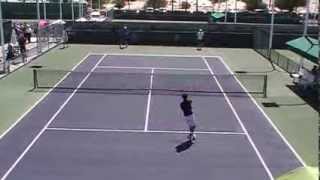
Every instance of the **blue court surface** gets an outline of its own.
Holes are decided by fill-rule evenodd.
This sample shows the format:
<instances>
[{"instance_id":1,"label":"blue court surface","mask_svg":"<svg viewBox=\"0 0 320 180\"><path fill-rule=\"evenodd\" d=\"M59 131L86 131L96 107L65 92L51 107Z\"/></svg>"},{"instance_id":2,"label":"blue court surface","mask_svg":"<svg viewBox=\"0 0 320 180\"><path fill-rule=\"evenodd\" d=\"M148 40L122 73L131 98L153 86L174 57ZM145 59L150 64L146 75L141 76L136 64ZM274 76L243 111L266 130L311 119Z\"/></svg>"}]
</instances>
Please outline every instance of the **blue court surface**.
<instances>
[{"instance_id":1,"label":"blue court surface","mask_svg":"<svg viewBox=\"0 0 320 180\"><path fill-rule=\"evenodd\" d=\"M233 74L220 57L122 54L88 54L71 72L64 75L52 90L12 128L0 141L0 180L20 180L24 179L35 180L83 180L94 179L123 180L127 179L178 180L210 179L215 180L271 180L286 172L302 165L281 135L244 87L242 83L234 76L227 76ZM179 106L181 99L179 92L168 92L178 86L184 88L202 89L221 93L190 93L195 115L197 140L193 145L187 141L188 129ZM94 90L87 89L102 86L110 91ZM126 87L133 87L132 91L125 92ZM58 87L74 87L64 89ZM140 90L133 88L138 86Z\"/></svg>"}]
</instances>

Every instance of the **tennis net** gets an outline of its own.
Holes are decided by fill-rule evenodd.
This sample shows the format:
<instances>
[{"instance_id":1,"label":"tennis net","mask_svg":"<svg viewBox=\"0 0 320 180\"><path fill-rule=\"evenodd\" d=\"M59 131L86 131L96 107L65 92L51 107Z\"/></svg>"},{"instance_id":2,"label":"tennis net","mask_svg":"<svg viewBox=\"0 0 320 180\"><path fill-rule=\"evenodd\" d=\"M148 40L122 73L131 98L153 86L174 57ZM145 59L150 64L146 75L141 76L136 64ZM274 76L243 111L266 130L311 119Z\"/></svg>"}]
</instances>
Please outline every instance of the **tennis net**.
<instances>
[{"instance_id":1,"label":"tennis net","mask_svg":"<svg viewBox=\"0 0 320 180\"><path fill-rule=\"evenodd\" d=\"M35 89L48 88L53 88L56 90L72 90L77 89L78 92L131 93L149 93L151 89L152 94L166 94L179 95L183 93L187 93L197 95L208 95L218 93L247 94L247 93L260 95L266 97L267 83L267 75L257 74L222 74L212 75L208 72L204 72L191 74L171 73L148 73L108 72L86 72L70 71L46 69L33 69L33 80ZM82 83L81 82L87 75L87 79ZM246 90L238 83L239 80Z\"/></svg>"}]
</instances>

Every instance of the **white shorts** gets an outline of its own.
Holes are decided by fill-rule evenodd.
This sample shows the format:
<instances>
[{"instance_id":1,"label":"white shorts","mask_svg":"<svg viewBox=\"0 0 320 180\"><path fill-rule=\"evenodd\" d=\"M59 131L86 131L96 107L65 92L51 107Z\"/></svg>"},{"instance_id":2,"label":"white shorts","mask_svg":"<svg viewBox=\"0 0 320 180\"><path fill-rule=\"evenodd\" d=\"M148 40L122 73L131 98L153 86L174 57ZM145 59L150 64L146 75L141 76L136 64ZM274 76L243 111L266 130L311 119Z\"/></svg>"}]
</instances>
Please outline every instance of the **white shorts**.
<instances>
[{"instance_id":1,"label":"white shorts","mask_svg":"<svg viewBox=\"0 0 320 180\"><path fill-rule=\"evenodd\" d=\"M189 127L194 127L195 125L194 118L194 114L188 116L184 116L184 118L186 122Z\"/></svg>"}]
</instances>

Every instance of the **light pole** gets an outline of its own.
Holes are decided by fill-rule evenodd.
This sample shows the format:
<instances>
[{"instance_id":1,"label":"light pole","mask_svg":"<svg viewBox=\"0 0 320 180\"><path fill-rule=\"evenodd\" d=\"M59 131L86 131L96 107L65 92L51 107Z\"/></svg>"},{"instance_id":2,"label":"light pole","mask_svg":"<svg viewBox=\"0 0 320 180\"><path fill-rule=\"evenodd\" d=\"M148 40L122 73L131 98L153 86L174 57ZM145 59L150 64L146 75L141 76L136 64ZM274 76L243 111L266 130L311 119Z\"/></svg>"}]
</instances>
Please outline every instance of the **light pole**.
<instances>
[{"instance_id":1,"label":"light pole","mask_svg":"<svg viewBox=\"0 0 320 180\"><path fill-rule=\"evenodd\" d=\"M225 3L225 17L224 21L226 24L227 20L228 6L228 0L226 0Z\"/></svg>"},{"instance_id":2,"label":"light pole","mask_svg":"<svg viewBox=\"0 0 320 180\"><path fill-rule=\"evenodd\" d=\"M174 9L174 0L171 0L171 10L173 13Z\"/></svg>"},{"instance_id":3,"label":"light pole","mask_svg":"<svg viewBox=\"0 0 320 180\"><path fill-rule=\"evenodd\" d=\"M234 4L235 10L234 19L234 23L237 23L237 0L235 0L235 6Z\"/></svg>"},{"instance_id":4,"label":"light pole","mask_svg":"<svg viewBox=\"0 0 320 180\"><path fill-rule=\"evenodd\" d=\"M74 2L75 1L71 0L71 5L72 17L72 21L76 20L73 18L75 18L74 15Z\"/></svg>"},{"instance_id":5,"label":"light pole","mask_svg":"<svg viewBox=\"0 0 320 180\"><path fill-rule=\"evenodd\" d=\"M59 3L59 10L60 20L64 19L63 18L62 13L62 0L60 0Z\"/></svg>"},{"instance_id":6,"label":"light pole","mask_svg":"<svg viewBox=\"0 0 320 180\"><path fill-rule=\"evenodd\" d=\"M304 25L303 36L307 36L308 32L308 25L310 10L310 0L306 0L306 12L305 16Z\"/></svg>"},{"instance_id":7,"label":"light pole","mask_svg":"<svg viewBox=\"0 0 320 180\"><path fill-rule=\"evenodd\" d=\"M43 6L44 20L46 20L47 19L46 14L46 0L42 0Z\"/></svg>"},{"instance_id":8,"label":"light pole","mask_svg":"<svg viewBox=\"0 0 320 180\"><path fill-rule=\"evenodd\" d=\"M78 0L78 18L82 17L81 16L81 4L80 0Z\"/></svg>"},{"instance_id":9,"label":"light pole","mask_svg":"<svg viewBox=\"0 0 320 180\"><path fill-rule=\"evenodd\" d=\"M198 12L198 0L196 0L196 12Z\"/></svg>"},{"instance_id":10,"label":"light pole","mask_svg":"<svg viewBox=\"0 0 320 180\"><path fill-rule=\"evenodd\" d=\"M186 2L185 5L185 13L187 10L188 4L188 0L184 1Z\"/></svg>"},{"instance_id":11,"label":"light pole","mask_svg":"<svg viewBox=\"0 0 320 180\"><path fill-rule=\"evenodd\" d=\"M36 37L38 52L40 53L42 50L41 46L41 42L39 38L40 38L40 28L41 30L40 25L40 7L39 0L35 1L37 2L37 17L38 21L37 32L37 39Z\"/></svg>"},{"instance_id":12,"label":"light pole","mask_svg":"<svg viewBox=\"0 0 320 180\"><path fill-rule=\"evenodd\" d=\"M270 59L272 46L273 41L274 25L274 15L275 17L274 8L274 0L271 0L271 22L270 26L269 39L269 47L268 45L269 53L269 57Z\"/></svg>"},{"instance_id":13,"label":"light pole","mask_svg":"<svg viewBox=\"0 0 320 180\"><path fill-rule=\"evenodd\" d=\"M304 23L303 36L304 37L306 37L308 34L308 24L309 20L310 6L310 0L306 0L306 11ZM304 63L304 58L301 56L300 60L299 71L301 71L303 67Z\"/></svg>"},{"instance_id":14,"label":"light pole","mask_svg":"<svg viewBox=\"0 0 320 180\"><path fill-rule=\"evenodd\" d=\"M81 17L85 16L84 15L84 7L83 9L84 5L84 1L82 0L81 1Z\"/></svg>"}]
</instances>

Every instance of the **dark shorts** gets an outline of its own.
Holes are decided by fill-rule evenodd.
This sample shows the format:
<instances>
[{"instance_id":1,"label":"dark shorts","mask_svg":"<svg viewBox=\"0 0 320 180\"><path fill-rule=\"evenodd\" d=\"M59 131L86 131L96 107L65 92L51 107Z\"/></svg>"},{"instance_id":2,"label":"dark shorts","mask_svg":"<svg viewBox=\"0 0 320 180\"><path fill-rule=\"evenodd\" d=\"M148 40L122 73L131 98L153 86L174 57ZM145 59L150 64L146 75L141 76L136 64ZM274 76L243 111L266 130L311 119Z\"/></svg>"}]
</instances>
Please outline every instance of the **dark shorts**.
<instances>
[{"instance_id":1,"label":"dark shorts","mask_svg":"<svg viewBox=\"0 0 320 180\"><path fill-rule=\"evenodd\" d=\"M26 46L24 45L19 45L20 51L21 53L25 53L26 51Z\"/></svg>"},{"instance_id":2,"label":"dark shorts","mask_svg":"<svg viewBox=\"0 0 320 180\"><path fill-rule=\"evenodd\" d=\"M195 118L194 114L190 114L192 115L184 116L184 119L189 127L192 128L190 127L195 127L196 126L194 121L195 119Z\"/></svg>"},{"instance_id":3,"label":"dark shorts","mask_svg":"<svg viewBox=\"0 0 320 180\"><path fill-rule=\"evenodd\" d=\"M12 53L7 53L7 55L6 59L9 60L10 60L14 58L14 54Z\"/></svg>"}]
</instances>

